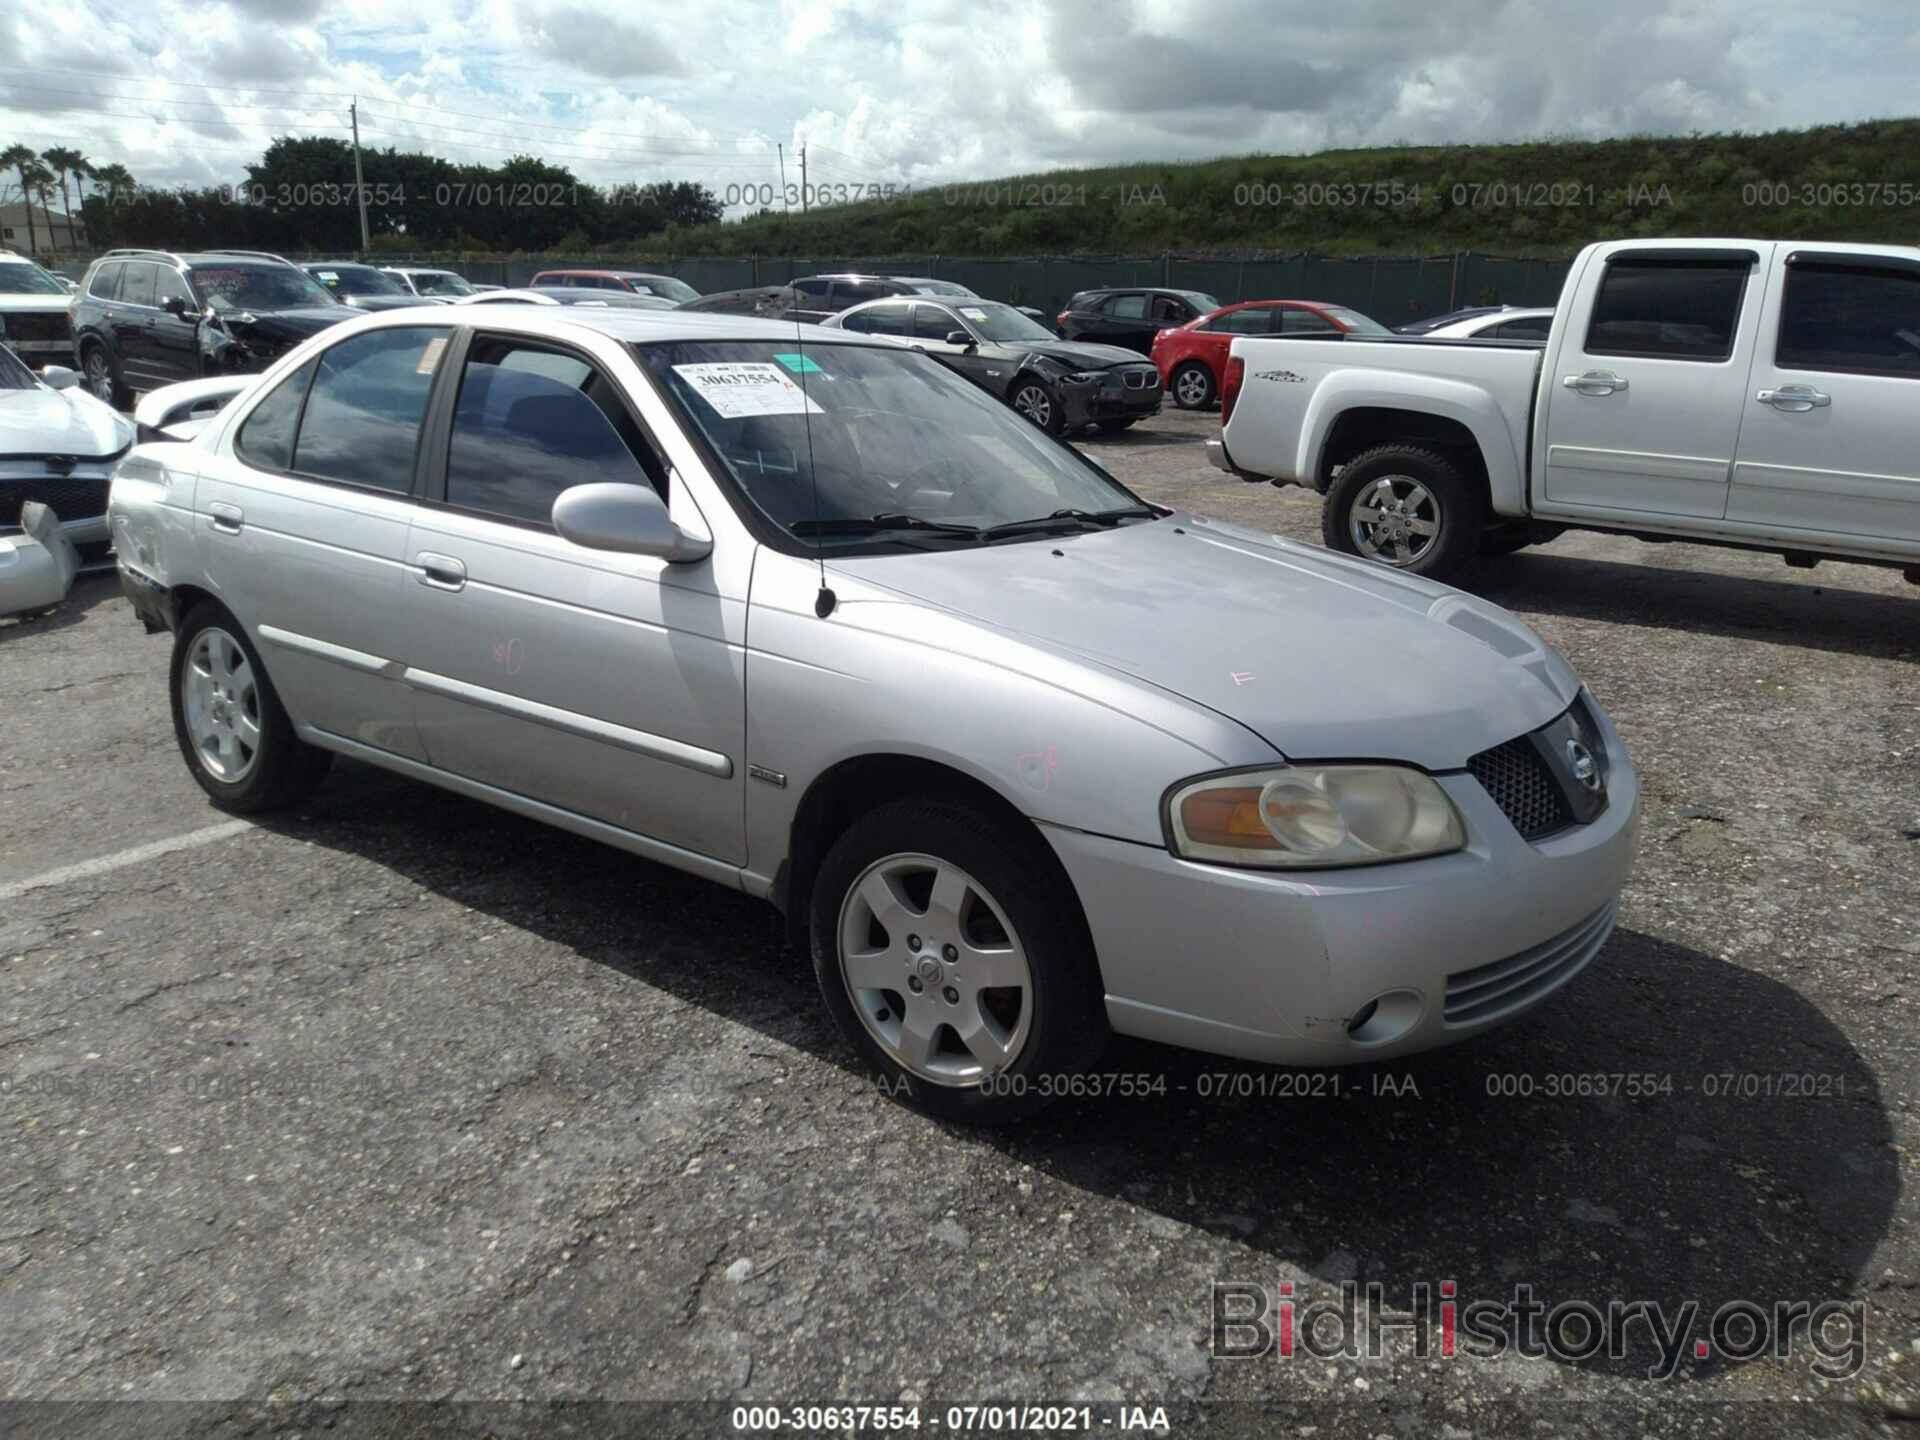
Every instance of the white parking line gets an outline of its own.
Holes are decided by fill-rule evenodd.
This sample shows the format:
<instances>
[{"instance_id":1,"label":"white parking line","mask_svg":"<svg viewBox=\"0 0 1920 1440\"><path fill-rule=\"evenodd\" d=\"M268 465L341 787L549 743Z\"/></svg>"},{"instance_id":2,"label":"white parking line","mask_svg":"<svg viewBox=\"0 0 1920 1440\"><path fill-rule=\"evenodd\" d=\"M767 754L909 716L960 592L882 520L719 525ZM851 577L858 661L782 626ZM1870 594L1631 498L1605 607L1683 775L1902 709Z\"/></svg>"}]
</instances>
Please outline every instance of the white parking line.
<instances>
[{"instance_id":1,"label":"white parking line","mask_svg":"<svg viewBox=\"0 0 1920 1440\"><path fill-rule=\"evenodd\" d=\"M6 902L28 891L55 886L107 873L167 854L203 846L254 828L252 822L242 819L235 819L173 837L155 841L91 860L76 863L21 880L0 885L0 902Z\"/></svg>"}]
</instances>

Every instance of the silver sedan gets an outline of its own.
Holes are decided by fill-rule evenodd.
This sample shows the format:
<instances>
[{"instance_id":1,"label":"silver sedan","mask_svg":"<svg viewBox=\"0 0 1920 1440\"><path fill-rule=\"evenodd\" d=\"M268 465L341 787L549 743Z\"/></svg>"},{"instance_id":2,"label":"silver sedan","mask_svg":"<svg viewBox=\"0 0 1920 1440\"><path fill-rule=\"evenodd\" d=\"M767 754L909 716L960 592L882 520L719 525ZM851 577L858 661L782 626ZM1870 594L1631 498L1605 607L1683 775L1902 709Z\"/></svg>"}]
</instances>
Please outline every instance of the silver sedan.
<instances>
[{"instance_id":1,"label":"silver sedan","mask_svg":"<svg viewBox=\"0 0 1920 1440\"><path fill-rule=\"evenodd\" d=\"M1541 1003L1603 949L1635 848L1638 780L1618 734L1563 657L1508 613L1462 593L1249 530L1145 504L1093 464L923 355L841 332L740 317L504 305L368 316L317 335L260 376L235 378L231 404L190 439L142 444L118 469L111 503L124 585L144 619L173 631L172 708L182 756L215 806L244 813L293 803L344 754L768 898L812 960L825 1003L869 1070L931 1111L978 1121L1019 1116L1079 1082L1114 1031L1257 1060L1331 1066L1458 1041Z\"/></svg>"}]
</instances>

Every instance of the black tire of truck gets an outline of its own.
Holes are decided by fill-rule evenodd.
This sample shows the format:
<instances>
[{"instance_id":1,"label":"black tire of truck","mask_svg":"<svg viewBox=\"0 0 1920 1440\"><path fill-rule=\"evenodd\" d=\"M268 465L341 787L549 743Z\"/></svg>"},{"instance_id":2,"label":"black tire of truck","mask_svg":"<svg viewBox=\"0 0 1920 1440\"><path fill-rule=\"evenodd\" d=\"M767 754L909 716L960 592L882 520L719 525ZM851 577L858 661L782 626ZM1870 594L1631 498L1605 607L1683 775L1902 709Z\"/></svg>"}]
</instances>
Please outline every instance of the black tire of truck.
<instances>
[{"instance_id":1,"label":"black tire of truck","mask_svg":"<svg viewBox=\"0 0 1920 1440\"><path fill-rule=\"evenodd\" d=\"M1428 578L1456 583L1471 571L1479 555L1480 536L1486 525L1488 506L1484 489L1448 456L1422 445L1391 443L1368 449L1347 462L1328 490L1322 514L1323 541L1331 549Z\"/></svg>"}]
</instances>

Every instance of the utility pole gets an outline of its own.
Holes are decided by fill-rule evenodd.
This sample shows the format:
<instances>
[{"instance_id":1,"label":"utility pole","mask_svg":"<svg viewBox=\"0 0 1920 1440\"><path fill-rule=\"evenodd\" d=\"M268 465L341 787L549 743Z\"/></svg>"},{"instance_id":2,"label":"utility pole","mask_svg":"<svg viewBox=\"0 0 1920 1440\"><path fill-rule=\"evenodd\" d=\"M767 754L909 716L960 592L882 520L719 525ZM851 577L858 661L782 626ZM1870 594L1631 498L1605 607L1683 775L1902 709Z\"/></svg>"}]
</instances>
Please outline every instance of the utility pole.
<instances>
[{"instance_id":1,"label":"utility pole","mask_svg":"<svg viewBox=\"0 0 1920 1440\"><path fill-rule=\"evenodd\" d=\"M781 180L781 192L783 203L783 210L790 210L790 202L787 198L787 185L784 166L784 149L783 144L777 143L777 151Z\"/></svg>"},{"instance_id":2,"label":"utility pole","mask_svg":"<svg viewBox=\"0 0 1920 1440\"><path fill-rule=\"evenodd\" d=\"M362 259L370 249L365 189L363 177L357 118L357 96L354 96L350 106L356 191L358 206Z\"/></svg>"},{"instance_id":3,"label":"utility pole","mask_svg":"<svg viewBox=\"0 0 1920 1440\"><path fill-rule=\"evenodd\" d=\"M807 186L807 171L806 146L804 142L800 149L800 168L802 177L801 190L803 219L807 212L808 199Z\"/></svg>"}]
</instances>

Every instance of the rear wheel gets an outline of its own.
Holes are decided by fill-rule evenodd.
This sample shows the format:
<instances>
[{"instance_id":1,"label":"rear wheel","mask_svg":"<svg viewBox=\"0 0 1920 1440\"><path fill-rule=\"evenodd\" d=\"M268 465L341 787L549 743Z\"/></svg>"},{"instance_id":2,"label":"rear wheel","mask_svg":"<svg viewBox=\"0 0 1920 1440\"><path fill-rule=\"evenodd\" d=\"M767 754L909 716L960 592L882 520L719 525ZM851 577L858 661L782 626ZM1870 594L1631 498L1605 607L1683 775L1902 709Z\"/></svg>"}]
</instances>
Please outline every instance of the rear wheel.
<instances>
[{"instance_id":1,"label":"rear wheel","mask_svg":"<svg viewBox=\"0 0 1920 1440\"><path fill-rule=\"evenodd\" d=\"M855 822L828 852L819 869L810 908L811 949L823 1000L846 1037L888 1087L930 1113L969 1122L998 1123L1031 1114L1064 1089L1062 1080L1091 1066L1107 1037L1096 964L1070 885L1038 841L955 801L927 800L890 803Z\"/></svg>"},{"instance_id":2,"label":"rear wheel","mask_svg":"<svg viewBox=\"0 0 1920 1440\"><path fill-rule=\"evenodd\" d=\"M1486 509L1485 497L1453 461L1437 451L1414 445L1390 444L1365 451L1346 464L1329 490L1323 510L1323 539L1329 548L1430 578L1445 579L1466 573L1477 555Z\"/></svg>"},{"instance_id":3,"label":"rear wheel","mask_svg":"<svg viewBox=\"0 0 1920 1440\"><path fill-rule=\"evenodd\" d=\"M1176 404L1180 409L1197 410L1209 408L1216 402L1217 390L1211 372L1205 364L1191 360L1179 366L1170 377L1170 387Z\"/></svg>"},{"instance_id":4,"label":"rear wheel","mask_svg":"<svg viewBox=\"0 0 1920 1440\"><path fill-rule=\"evenodd\" d=\"M1050 435L1060 435L1064 430L1064 419L1058 398L1050 386L1031 376L1017 380L1008 401L1016 411Z\"/></svg>"},{"instance_id":5,"label":"rear wheel","mask_svg":"<svg viewBox=\"0 0 1920 1440\"><path fill-rule=\"evenodd\" d=\"M191 773L217 807L243 815L291 805L315 788L330 767L331 753L300 741L244 628L217 605L203 604L182 620L173 650L171 700L177 740Z\"/></svg>"}]
</instances>

